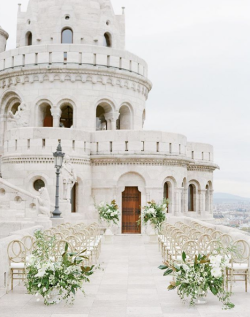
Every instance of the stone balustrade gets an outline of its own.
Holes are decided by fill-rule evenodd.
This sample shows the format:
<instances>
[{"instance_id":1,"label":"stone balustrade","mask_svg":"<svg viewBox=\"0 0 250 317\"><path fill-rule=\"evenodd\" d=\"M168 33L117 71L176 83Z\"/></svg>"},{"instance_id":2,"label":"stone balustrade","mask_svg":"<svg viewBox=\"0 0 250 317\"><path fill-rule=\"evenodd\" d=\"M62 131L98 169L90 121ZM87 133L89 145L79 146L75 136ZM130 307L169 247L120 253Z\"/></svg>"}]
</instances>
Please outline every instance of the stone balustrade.
<instances>
[{"instance_id":1,"label":"stone balustrade","mask_svg":"<svg viewBox=\"0 0 250 317\"><path fill-rule=\"evenodd\" d=\"M124 130L108 131L86 132L78 129L46 128L21 128L8 131L4 145L4 159L10 156L24 156L39 153L39 156L46 155L51 155L56 150L59 138L62 143L63 151L73 157L85 157L90 155L94 156L121 155L151 156L171 157L175 159L184 159L192 163L197 162L207 164L213 162L213 148L211 145L198 143L188 143L185 136L178 134L154 131L132 131Z\"/></svg>"},{"instance_id":2,"label":"stone balustrade","mask_svg":"<svg viewBox=\"0 0 250 317\"><path fill-rule=\"evenodd\" d=\"M66 67L79 69L89 67L103 68L102 67L115 69L128 72L148 78L148 68L146 62L142 59L127 51L119 50L103 47L87 45L74 45L60 44L58 45L48 45L28 46L4 52L0 54L0 75L2 71L22 70L23 68L38 67L52 69L56 67Z\"/></svg>"}]
</instances>

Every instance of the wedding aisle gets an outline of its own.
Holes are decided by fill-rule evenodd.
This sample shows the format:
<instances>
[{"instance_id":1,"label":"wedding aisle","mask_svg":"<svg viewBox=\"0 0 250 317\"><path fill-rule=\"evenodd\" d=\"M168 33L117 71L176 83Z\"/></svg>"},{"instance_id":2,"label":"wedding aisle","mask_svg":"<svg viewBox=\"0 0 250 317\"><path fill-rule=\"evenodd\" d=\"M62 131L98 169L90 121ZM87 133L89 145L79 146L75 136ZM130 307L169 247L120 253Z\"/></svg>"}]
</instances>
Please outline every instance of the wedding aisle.
<instances>
[{"instance_id":1,"label":"wedding aisle","mask_svg":"<svg viewBox=\"0 0 250 317\"><path fill-rule=\"evenodd\" d=\"M212 294L208 296L207 304L195 308L191 308L181 303L175 291L170 292L167 290L168 282L172 277L162 277L163 272L157 268L161 263L161 258L157 244L149 244L145 242L146 237L130 235L126 236L114 236L114 244L103 244L100 260L103 271L97 271L91 278L91 283L85 285L86 294L85 298L80 292L77 296L74 306L68 307L61 304L55 306L47 307L43 305L42 299L38 302L34 296L27 295L25 289L22 285L14 289L14 291L0 298L0 317L118 317L123 317L127 316L136 317L209 317L227 316L249 317L250 305L250 298L249 293L244 293L244 283L239 283L234 288L235 293L232 298L236 306L234 310L230 311L222 311L222 306Z\"/></svg>"}]
</instances>

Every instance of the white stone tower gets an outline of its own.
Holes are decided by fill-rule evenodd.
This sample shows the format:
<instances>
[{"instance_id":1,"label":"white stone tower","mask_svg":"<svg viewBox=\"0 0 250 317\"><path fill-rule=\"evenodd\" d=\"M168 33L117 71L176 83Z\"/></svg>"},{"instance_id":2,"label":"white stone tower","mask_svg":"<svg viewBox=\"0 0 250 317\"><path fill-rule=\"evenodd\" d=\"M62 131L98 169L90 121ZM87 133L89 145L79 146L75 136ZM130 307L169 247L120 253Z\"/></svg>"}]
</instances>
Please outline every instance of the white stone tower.
<instances>
[{"instance_id":1,"label":"white stone tower","mask_svg":"<svg viewBox=\"0 0 250 317\"><path fill-rule=\"evenodd\" d=\"M186 136L158 131L144 131L143 127L146 116L146 102L152 85L148 77L148 65L143 59L125 50L125 14L115 15L110 0L30 0L27 12L22 12L19 5L17 31L17 49L0 53L0 153L1 159L0 204L9 210L13 219L36 219L38 210L36 197L38 188L45 186L50 194L52 210L55 193L55 172L52 155L61 139L63 151L71 158L71 162L67 161L69 171L61 176L61 207L65 218L82 219L87 222L97 218L94 208L95 203L116 199L122 213L119 231L125 233L139 231L136 221L140 214L140 209L149 199L160 200L165 197L170 199L169 213L180 215L207 218L212 216L213 181L213 171L218 167L213 162L213 149L211 145L188 142ZM72 189L69 203L69 190L64 188L72 179L77 180Z\"/></svg>"}]
</instances>

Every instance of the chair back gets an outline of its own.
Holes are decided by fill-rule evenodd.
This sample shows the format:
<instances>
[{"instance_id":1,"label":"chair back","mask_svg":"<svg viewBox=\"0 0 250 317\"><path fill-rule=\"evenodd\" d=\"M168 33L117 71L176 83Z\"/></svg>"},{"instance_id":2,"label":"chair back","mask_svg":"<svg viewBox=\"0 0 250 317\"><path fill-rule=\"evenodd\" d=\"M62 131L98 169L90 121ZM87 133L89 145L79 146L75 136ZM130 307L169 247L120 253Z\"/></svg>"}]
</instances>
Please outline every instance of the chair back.
<instances>
[{"instance_id":1,"label":"chair back","mask_svg":"<svg viewBox=\"0 0 250 317\"><path fill-rule=\"evenodd\" d=\"M215 231L211 234L211 238L214 240L219 239L223 234L223 233L219 231Z\"/></svg>"},{"instance_id":2,"label":"chair back","mask_svg":"<svg viewBox=\"0 0 250 317\"><path fill-rule=\"evenodd\" d=\"M33 236L24 236L21 240L21 241L24 245L26 249L26 255L31 254L34 249L34 245L35 239Z\"/></svg>"},{"instance_id":3,"label":"chair back","mask_svg":"<svg viewBox=\"0 0 250 317\"><path fill-rule=\"evenodd\" d=\"M190 240L186 242L185 242L182 247L182 253L185 252L187 257L187 261L193 261L195 257L195 255L198 255L198 246L196 241Z\"/></svg>"},{"instance_id":4,"label":"chair back","mask_svg":"<svg viewBox=\"0 0 250 317\"><path fill-rule=\"evenodd\" d=\"M201 235L197 242L198 244L199 249L199 253L203 255L203 253L204 255L207 249L207 245L210 243L211 239L211 236L207 234L202 234L204 235Z\"/></svg>"},{"instance_id":5,"label":"chair back","mask_svg":"<svg viewBox=\"0 0 250 317\"><path fill-rule=\"evenodd\" d=\"M7 252L10 263L25 263L26 259L26 248L24 244L19 240L12 240L14 241L10 242L7 248Z\"/></svg>"},{"instance_id":6,"label":"chair back","mask_svg":"<svg viewBox=\"0 0 250 317\"><path fill-rule=\"evenodd\" d=\"M224 247L228 247L229 245L233 243L233 238L228 234L224 234L219 238Z\"/></svg>"},{"instance_id":7,"label":"chair back","mask_svg":"<svg viewBox=\"0 0 250 317\"><path fill-rule=\"evenodd\" d=\"M242 263L247 262L247 263L249 262L250 252L250 248L248 242L244 240L238 240L234 242L233 245L236 249L236 253L232 253L232 261Z\"/></svg>"},{"instance_id":8,"label":"chair back","mask_svg":"<svg viewBox=\"0 0 250 317\"><path fill-rule=\"evenodd\" d=\"M70 243L65 240L59 240L61 241L56 241L54 247L52 251L53 257L54 255L56 260L60 259L65 252L65 247L68 242L68 252L74 252L74 248L72 247Z\"/></svg>"},{"instance_id":9,"label":"chair back","mask_svg":"<svg viewBox=\"0 0 250 317\"><path fill-rule=\"evenodd\" d=\"M76 250L76 252L80 250L81 246L81 242L78 237L74 235L75 236L70 236L66 237L65 241L66 240L73 248L75 252Z\"/></svg>"},{"instance_id":10,"label":"chair back","mask_svg":"<svg viewBox=\"0 0 250 317\"><path fill-rule=\"evenodd\" d=\"M220 253L220 249L224 248L223 247L222 243L218 240L211 240L207 245L205 248L205 255L219 255Z\"/></svg>"}]
</instances>

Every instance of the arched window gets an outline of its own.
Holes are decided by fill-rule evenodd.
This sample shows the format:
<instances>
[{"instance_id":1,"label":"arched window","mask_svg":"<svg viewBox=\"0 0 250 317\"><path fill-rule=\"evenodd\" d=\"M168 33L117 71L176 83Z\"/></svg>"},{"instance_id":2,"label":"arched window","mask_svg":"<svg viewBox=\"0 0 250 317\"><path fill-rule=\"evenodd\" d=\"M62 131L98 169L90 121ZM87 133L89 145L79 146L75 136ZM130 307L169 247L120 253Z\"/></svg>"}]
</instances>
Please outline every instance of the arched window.
<instances>
[{"instance_id":1,"label":"arched window","mask_svg":"<svg viewBox=\"0 0 250 317\"><path fill-rule=\"evenodd\" d=\"M53 127L53 118L51 114L51 106L47 103L43 103L39 106L38 119L38 126L41 127Z\"/></svg>"},{"instance_id":2,"label":"arched window","mask_svg":"<svg viewBox=\"0 0 250 317\"><path fill-rule=\"evenodd\" d=\"M78 186L76 182L71 191L71 211L72 213L76 213L77 211L77 192Z\"/></svg>"},{"instance_id":3,"label":"arched window","mask_svg":"<svg viewBox=\"0 0 250 317\"><path fill-rule=\"evenodd\" d=\"M107 47L112 47L112 45L111 34L109 33L105 33L104 36L104 40L103 38L104 42L103 40L103 45Z\"/></svg>"},{"instance_id":4,"label":"arched window","mask_svg":"<svg viewBox=\"0 0 250 317\"><path fill-rule=\"evenodd\" d=\"M168 208L168 213L174 213L174 183L173 181L169 179L170 180L166 180L163 187L163 199L168 199L169 203Z\"/></svg>"},{"instance_id":5,"label":"arched window","mask_svg":"<svg viewBox=\"0 0 250 317\"><path fill-rule=\"evenodd\" d=\"M67 128L72 128L73 126L73 108L69 105L64 105L66 106L62 106L61 109L62 112L60 120L60 127Z\"/></svg>"},{"instance_id":6,"label":"arched window","mask_svg":"<svg viewBox=\"0 0 250 317\"><path fill-rule=\"evenodd\" d=\"M164 197L163 198L169 199L169 186L167 181L164 185Z\"/></svg>"},{"instance_id":7,"label":"arched window","mask_svg":"<svg viewBox=\"0 0 250 317\"><path fill-rule=\"evenodd\" d=\"M107 130L107 122L104 115L105 115L105 109L101 106L99 105L96 110L96 130L99 131L103 130Z\"/></svg>"},{"instance_id":8,"label":"arched window","mask_svg":"<svg viewBox=\"0 0 250 317\"><path fill-rule=\"evenodd\" d=\"M26 34L26 46L31 46L32 44L32 34L33 33L29 32Z\"/></svg>"},{"instance_id":9,"label":"arched window","mask_svg":"<svg viewBox=\"0 0 250 317\"><path fill-rule=\"evenodd\" d=\"M105 101L103 101L97 106L96 111L96 131L105 130L114 130L116 129L115 124L113 110L112 106L107 102Z\"/></svg>"},{"instance_id":10,"label":"arched window","mask_svg":"<svg viewBox=\"0 0 250 317\"><path fill-rule=\"evenodd\" d=\"M195 203L194 197L195 193L195 189L194 185L190 184L192 185L189 185L188 190L188 211L195 211L194 208L195 210L194 201Z\"/></svg>"},{"instance_id":11,"label":"arched window","mask_svg":"<svg viewBox=\"0 0 250 317\"><path fill-rule=\"evenodd\" d=\"M61 43L64 44L73 44L73 32L70 28L66 28L62 30L61 39Z\"/></svg>"},{"instance_id":12,"label":"arched window","mask_svg":"<svg viewBox=\"0 0 250 317\"><path fill-rule=\"evenodd\" d=\"M13 113L14 116L15 114L18 110L19 105L20 107L20 102L15 103L11 108L11 112Z\"/></svg>"},{"instance_id":13,"label":"arched window","mask_svg":"<svg viewBox=\"0 0 250 317\"><path fill-rule=\"evenodd\" d=\"M209 209L209 185L206 185L206 189L205 202L205 211L209 211L210 207Z\"/></svg>"},{"instance_id":14,"label":"arched window","mask_svg":"<svg viewBox=\"0 0 250 317\"><path fill-rule=\"evenodd\" d=\"M131 128L131 113L129 107L125 105L123 105L120 109L119 111L120 115L118 120L117 121L117 130L130 130Z\"/></svg>"}]
</instances>

